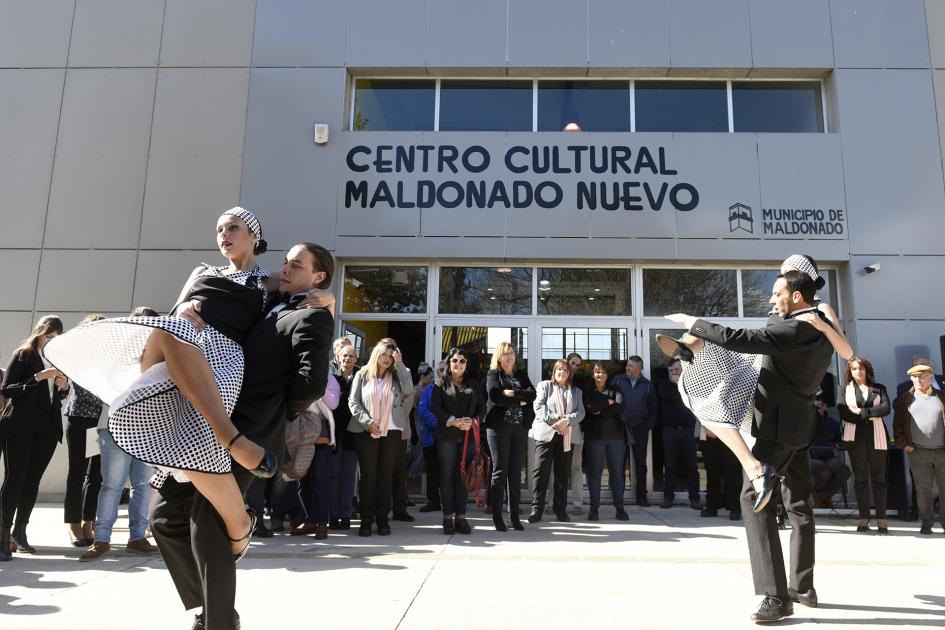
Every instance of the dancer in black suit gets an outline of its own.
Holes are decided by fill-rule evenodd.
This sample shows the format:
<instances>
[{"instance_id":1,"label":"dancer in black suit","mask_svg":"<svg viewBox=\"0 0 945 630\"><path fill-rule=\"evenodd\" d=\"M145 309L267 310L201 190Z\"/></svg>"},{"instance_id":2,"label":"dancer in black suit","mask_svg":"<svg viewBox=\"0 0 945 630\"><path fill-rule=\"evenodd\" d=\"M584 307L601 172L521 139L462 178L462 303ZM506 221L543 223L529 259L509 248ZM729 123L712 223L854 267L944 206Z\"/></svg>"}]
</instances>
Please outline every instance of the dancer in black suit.
<instances>
[{"instance_id":1,"label":"dancer in black suit","mask_svg":"<svg viewBox=\"0 0 945 630\"><path fill-rule=\"evenodd\" d=\"M793 613L792 599L816 606L816 593L813 586L814 546L814 521L808 500L811 490L809 455L807 449L816 421L814 398L833 353L833 347L825 335L812 325L796 318L805 313L819 314L814 303L815 287L813 274L797 271L789 271L780 275L774 285L770 301L781 319L773 318L765 328L752 330L728 328L689 316L670 317L689 328L690 334L717 345L738 352L764 355L755 392L751 434L757 439L751 453L759 460L774 468L783 478L783 499L792 523L790 589L787 581L774 510L766 509L757 513L753 511L756 490L746 478L741 498L756 594L766 596L752 618L756 622L775 621Z\"/></svg>"},{"instance_id":2,"label":"dancer in black suit","mask_svg":"<svg viewBox=\"0 0 945 630\"><path fill-rule=\"evenodd\" d=\"M317 245L303 242L289 250L280 275L279 292L284 300L267 306L267 316L252 329L244 344L246 366L241 392L232 416L236 428L260 446L278 452L283 451L285 421L293 419L325 392L334 322L331 312L321 308L302 308L311 289L323 289L330 285L334 267L330 252ZM179 484L169 479L160 490L160 498L152 513L152 530L185 608L204 607L195 620L194 628L239 628L235 605L236 574L233 556L214 508L189 484ZM244 495L254 476L234 464L234 474ZM199 325L199 314L191 310L180 315Z\"/></svg>"}]
</instances>

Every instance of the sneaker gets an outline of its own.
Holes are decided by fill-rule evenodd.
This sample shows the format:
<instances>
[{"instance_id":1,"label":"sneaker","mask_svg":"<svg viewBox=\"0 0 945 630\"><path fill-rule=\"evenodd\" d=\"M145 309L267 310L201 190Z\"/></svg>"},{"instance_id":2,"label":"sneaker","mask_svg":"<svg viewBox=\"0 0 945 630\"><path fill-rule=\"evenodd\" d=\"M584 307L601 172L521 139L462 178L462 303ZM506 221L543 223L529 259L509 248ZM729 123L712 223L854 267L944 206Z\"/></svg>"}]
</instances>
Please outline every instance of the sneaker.
<instances>
[{"instance_id":1,"label":"sneaker","mask_svg":"<svg viewBox=\"0 0 945 630\"><path fill-rule=\"evenodd\" d=\"M158 553L159 549L156 545L150 543L146 538L130 540L126 543L125 549L126 553L137 554L152 555Z\"/></svg>"},{"instance_id":2,"label":"sneaker","mask_svg":"<svg viewBox=\"0 0 945 630\"><path fill-rule=\"evenodd\" d=\"M82 562L92 561L97 559L106 553L110 550L110 542L94 541L83 554L79 555L79 561Z\"/></svg>"}]
</instances>

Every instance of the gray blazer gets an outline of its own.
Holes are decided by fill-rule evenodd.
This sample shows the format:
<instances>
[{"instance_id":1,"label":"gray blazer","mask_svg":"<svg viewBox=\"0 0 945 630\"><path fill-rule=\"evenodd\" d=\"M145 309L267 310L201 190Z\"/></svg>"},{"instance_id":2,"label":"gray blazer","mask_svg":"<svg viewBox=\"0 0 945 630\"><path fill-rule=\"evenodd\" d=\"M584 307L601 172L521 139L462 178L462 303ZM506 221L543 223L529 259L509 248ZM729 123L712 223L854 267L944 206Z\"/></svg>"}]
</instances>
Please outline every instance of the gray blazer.
<instances>
[{"instance_id":1,"label":"gray blazer","mask_svg":"<svg viewBox=\"0 0 945 630\"><path fill-rule=\"evenodd\" d=\"M553 391L552 381L541 381L536 388L536 398L533 404L535 415L534 424L541 423L551 426L560 419L556 411L549 406L549 398ZM572 428L572 443L581 443L580 423L586 417L581 388L571 386L571 392L574 410L567 416ZM535 440L542 441L537 436ZM575 440L575 436L579 437Z\"/></svg>"},{"instance_id":2,"label":"gray blazer","mask_svg":"<svg viewBox=\"0 0 945 630\"><path fill-rule=\"evenodd\" d=\"M394 367L392 418L397 425L404 428L403 439L409 439L410 433L409 413L412 406L414 391L410 370L402 363L396 363ZM352 415L347 428L352 433L364 433L374 419L370 415L373 393L373 387L364 387L364 372L362 368L355 375L352 382L348 403Z\"/></svg>"}]
</instances>

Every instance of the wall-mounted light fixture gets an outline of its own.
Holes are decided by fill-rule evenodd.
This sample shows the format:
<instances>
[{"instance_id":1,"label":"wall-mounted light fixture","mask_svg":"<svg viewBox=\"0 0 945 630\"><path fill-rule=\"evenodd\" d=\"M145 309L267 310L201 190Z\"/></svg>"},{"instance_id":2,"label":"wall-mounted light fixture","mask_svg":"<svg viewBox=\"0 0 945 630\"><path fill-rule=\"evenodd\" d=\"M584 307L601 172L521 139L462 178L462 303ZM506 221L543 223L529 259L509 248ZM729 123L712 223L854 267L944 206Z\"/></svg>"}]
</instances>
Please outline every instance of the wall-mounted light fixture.
<instances>
[{"instance_id":1,"label":"wall-mounted light fixture","mask_svg":"<svg viewBox=\"0 0 945 630\"><path fill-rule=\"evenodd\" d=\"M317 123L314 127L314 134L313 141L315 145L324 145L328 143L329 133L329 124Z\"/></svg>"}]
</instances>

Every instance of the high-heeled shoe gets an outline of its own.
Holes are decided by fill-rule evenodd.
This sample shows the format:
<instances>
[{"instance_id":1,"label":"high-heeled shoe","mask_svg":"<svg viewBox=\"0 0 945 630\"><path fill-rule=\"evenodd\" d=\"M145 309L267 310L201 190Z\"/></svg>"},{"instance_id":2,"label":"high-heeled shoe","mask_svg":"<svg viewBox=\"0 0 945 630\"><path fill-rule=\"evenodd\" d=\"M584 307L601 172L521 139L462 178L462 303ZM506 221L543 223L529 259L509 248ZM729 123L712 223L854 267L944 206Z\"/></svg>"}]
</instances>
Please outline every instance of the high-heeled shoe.
<instances>
[{"instance_id":1,"label":"high-heeled shoe","mask_svg":"<svg viewBox=\"0 0 945 630\"><path fill-rule=\"evenodd\" d=\"M678 339L665 335L657 334L655 338L658 346L665 356L672 358L677 358L683 361L689 362L693 361L694 355L692 351L685 343Z\"/></svg>"},{"instance_id":2,"label":"high-heeled shoe","mask_svg":"<svg viewBox=\"0 0 945 630\"><path fill-rule=\"evenodd\" d=\"M250 527L245 535L237 539L227 538L232 542L239 542L244 540L247 542L238 553L233 554L234 562L237 562L243 558L249 550L251 542L251 536L255 528L257 518L255 514L247 510L247 513L250 518Z\"/></svg>"},{"instance_id":3,"label":"high-heeled shoe","mask_svg":"<svg viewBox=\"0 0 945 630\"><path fill-rule=\"evenodd\" d=\"M520 519L520 515L517 513L513 513L515 514L510 514L510 524L513 530L520 531L524 531L525 528L523 526Z\"/></svg>"},{"instance_id":4,"label":"high-heeled shoe","mask_svg":"<svg viewBox=\"0 0 945 630\"><path fill-rule=\"evenodd\" d=\"M37 552L35 548L29 544L26 533L26 525L16 525L12 531L12 546L13 551L30 554Z\"/></svg>"},{"instance_id":5,"label":"high-heeled shoe","mask_svg":"<svg viewBox=\"0 0 945 630\"><path fill-rule=\"evenodd\" d=\"M753 512L757 513L762 511L770 501L778 479L775 469L771 465L763 463L761 467L761 473L752 479L753 488L755 486L754 481L761 479L761 489L755 487L756 493L756 498L753 507Z\"/></svg>"},{"instance_id":6,"label":"high-heeled shoe","mask_svg":"<svg viewBox=\"0 0 945 630\"><path fill-rule=\"evenodd\" d=\"M273 477L278 470L278 460L275 454L270 451L266 450L261 460L257 466L249 471L254 476L267 479ZM233 444L241 438L246 437L239 431L230 441L225 448L228 452L231 451Z\"/></svg>"},{"instance_id":7,"label":"high-heeled shoe","mask_svg":"<svg viewBox=\"0 0 945 630\"><path fill-rule=\"evenodd\" d=\"M508 528L507 527L500 512L496 513L496 509L493 512L493 520L496 531L502 532L506 532Z\"/></svg>"},{"instance_id":8,"label":"high-heeled shoe","mask_svg":"<svg viewBox=\"0 0 945 630\"><path fill-rule=\"evenodd\" d=\"M85 536L80 523L70 523L68 533L72 546L79 548L87 548L92 542Z\"/></svg>"}]
</instances>

